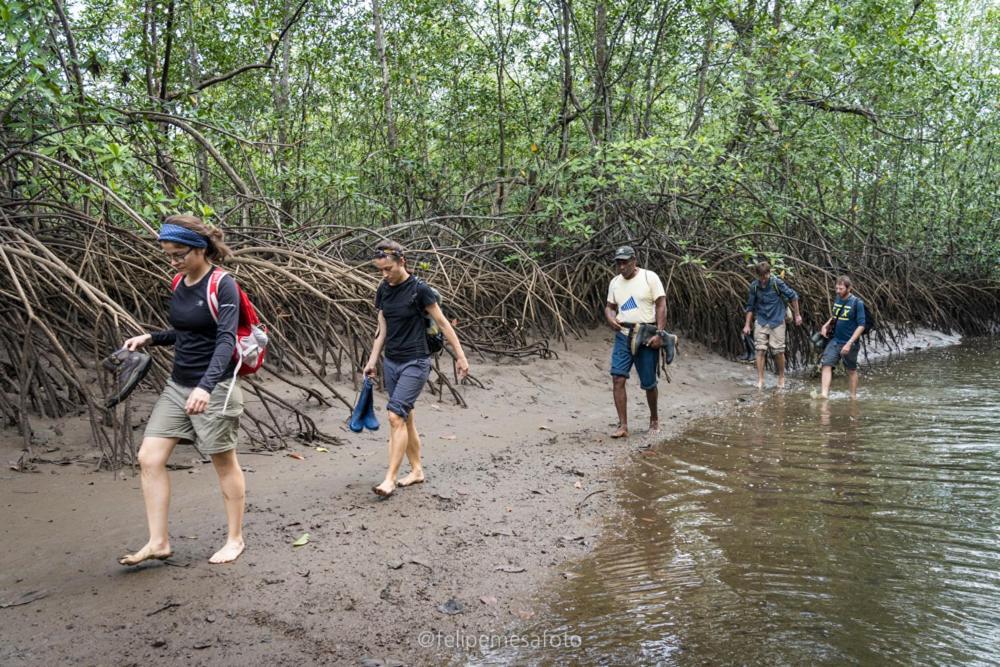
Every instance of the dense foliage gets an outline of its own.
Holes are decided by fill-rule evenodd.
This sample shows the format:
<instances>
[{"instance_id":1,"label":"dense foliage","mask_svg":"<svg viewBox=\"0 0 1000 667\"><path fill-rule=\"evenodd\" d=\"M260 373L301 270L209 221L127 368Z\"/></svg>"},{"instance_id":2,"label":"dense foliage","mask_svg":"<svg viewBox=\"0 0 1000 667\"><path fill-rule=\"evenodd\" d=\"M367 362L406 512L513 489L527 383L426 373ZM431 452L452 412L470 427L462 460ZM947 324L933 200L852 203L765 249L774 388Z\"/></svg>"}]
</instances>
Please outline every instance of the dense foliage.
<instances>
[{"instance_id":1,"label":"dense foliage","mask_svg":"<svg viewBox=\"0 0 1000 667\"><path fill-rule=\"evenodd\" d=\"M639 235L639 223L654 222L682 244L713 232L825 239L838 268L873 239L955 274L996 275L999 252L996 185L1000 177L994 150L1000 126L1000 9L986 0L732 1L721 0L372 0L368 2L266 0L248 4L166 0L2 0L2 196L13 201L39 198L91 211L105 206L108 219L126 225L187 209L233 226L369 225L462 213L461 225L496 224L474 216L503 217L540 253ZM733 242L748 255L782 251L774 237L756 235Z\"/></svg>"}]
</instances>

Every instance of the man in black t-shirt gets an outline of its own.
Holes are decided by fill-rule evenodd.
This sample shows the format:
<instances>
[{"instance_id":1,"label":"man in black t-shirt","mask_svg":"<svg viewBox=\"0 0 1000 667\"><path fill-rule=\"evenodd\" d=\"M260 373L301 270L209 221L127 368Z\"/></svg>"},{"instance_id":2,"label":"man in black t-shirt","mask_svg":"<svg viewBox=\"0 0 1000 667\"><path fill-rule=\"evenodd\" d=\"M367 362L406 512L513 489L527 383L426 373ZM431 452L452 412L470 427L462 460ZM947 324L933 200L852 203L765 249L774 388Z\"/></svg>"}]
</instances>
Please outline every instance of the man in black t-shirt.
<instances>
[{"instance_id":1,"label":"man in black t-shirt","mask_svg":"<svg viewBox=\"0 0 1000 667\"><path fill-rule=\"evenodd\" d=\"M427 284L407 272L404 248L400 244L385 240L377 246L373 262L385 278L376 291L375 304L378 314L378 329L364 373L368 377L375 377L379 355L384 348L384 385L389 397L387 407L390 426L389 465L384 481L372 488L376 494L384 497L391 496L397 486L404 487L423 482L425 478L420 457L421 443L413 420L413 407L430 374L431 354L427 341L425 316L432 317L454 353L459 380L468 375L469 365L454 329L442 313L436 293ZM405 478L396 480L405 453L410 463L411 471Z\"/></svg>"}]
</instances>

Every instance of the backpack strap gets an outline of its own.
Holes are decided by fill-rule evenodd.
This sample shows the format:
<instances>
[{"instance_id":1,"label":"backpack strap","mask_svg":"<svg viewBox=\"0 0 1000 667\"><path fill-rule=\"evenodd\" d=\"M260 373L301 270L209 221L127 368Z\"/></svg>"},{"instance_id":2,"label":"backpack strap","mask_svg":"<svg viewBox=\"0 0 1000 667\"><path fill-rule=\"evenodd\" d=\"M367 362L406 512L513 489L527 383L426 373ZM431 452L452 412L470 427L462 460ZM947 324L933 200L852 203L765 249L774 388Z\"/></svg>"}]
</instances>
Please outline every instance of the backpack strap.
<instances>
[{"instance_id":1,"label":"backpack strap","mask_svg":"<svg viewBox=\"0 0 1000 667\"><path fill-rule=\"evenodd\" d=\"M418 300L418 290L422 287L430 288L432 292L436 293L435 289L429 286L427 282L417 276L413 276L415 283L415 287L411 299L411 304L418 313L420 315L424 317L430 317L424 308L419 305Z\"/></svg>"},{"instance_id":2,"label":"backpack strap","mask_svg":"<svg viewBox=\"0 0 1000 667\"><path fill-rule=\"evenodd\" d=\"M184 278L185 274L181 273L177 273L174 277L171 284L171 291L174 292L179 286L181 282Z\"/></svg>"},{"instance_id":3,"label":"backpack strap","mask_svg":"<svg viewBox=\"0 0 1000 667\"><path fill-rule=\"evenodd\" d=\"M213 319L218 322L219 303L218 296L219 285L222 279L229 274L225 271L214 267L207 286L206 301Z\"/></svg>"}]
</instances>

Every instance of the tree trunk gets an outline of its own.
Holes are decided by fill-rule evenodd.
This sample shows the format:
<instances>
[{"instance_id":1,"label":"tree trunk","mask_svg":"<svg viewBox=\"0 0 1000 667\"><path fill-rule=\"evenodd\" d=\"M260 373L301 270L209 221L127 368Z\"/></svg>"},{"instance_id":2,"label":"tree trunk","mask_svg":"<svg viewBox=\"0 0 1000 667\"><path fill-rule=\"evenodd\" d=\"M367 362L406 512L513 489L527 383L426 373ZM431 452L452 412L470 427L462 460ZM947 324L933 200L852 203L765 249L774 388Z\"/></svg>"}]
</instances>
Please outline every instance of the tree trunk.
<instances>
[{"instance_id":1,"label":"tree trunk","mask_svg":"<svg viewBox=\"0 0 1000 667\"><path fill-rule=\"evenodd\" d=\"M501 0L496 0L496 34L498 49L497 67L496 71L497 79L498 156L497 180L495 202L493 209L493 215L502 213L505 207L506 191L505 187L506 169L506 138L505 117L506 113L504 93L504 81L506 74L505 63L507 44L503 29L502 10Z\"/></svg>"},{"instance_id":2,"label":"tree trunk","mask_svg":"<svg viewBox=\"0 0 1000 667\"><path fill-rule=\"evenodd\" d=\"M197 41L195 34L194 7L190 6L188 12L188 27L187 34L188 48L189 84L192 91L196 91L201 81L201 76L198 58ZM195 163L197 174L198 191L201 199L205 204L209 204L210 196L210 174L208 166L208 156L203 146L195 142ZM193 107L198 108L197 93L193 93Z\"/></svg>"},{"instance_id":3,"label":"tree trunk","mask_svg":"<svg viewBox=\"0 0 1000 667\"><path fill-rule=\"evenodd\" d=\"M382 83L382 91L388 146L391 152L395 154L398 148L397 132L395 124L390 84L390 76L386 53L382 21L382 14L379 0L372 0L372 8L374 21L375 39L381 69Z\"/></svg>"},{"instance_id":4,"label":"tree trunk","mask_svg":"<svg viewBox=\"0 0 1000 667\"><path fill-rule=\"evenodd\" d=\"M281 186L280 208L283 222L291 222L294 218L292 194L293 190L287 176L289 151L287 145L289 139L288 128L290 121L289 107L290 95L289 75L292 37L291 28L282 43L282 50L280 68L274 92L274 103L278 125L277 132L277 145L275 149L275 172ZM292 17L293 6L291 0L283 0L283 25L287 25Z\"/></svg>"},{"instance_id":5,"label":"tree trunk","mask_svg":"<svg viewBox=\"0 0 1000 667\"><path fill-rule=\"evenodd\" d=\"M706 96L706 87L710 61L714 43L715 16L713 15L706 24L706 32L698 74L697 94L694 106L694 115L686 134L686 138L691 138L697 132L703 119Z\"/></svg>"},{"instance_id":6,"label":"tree trunk","mask_svg":"<svg viewBox=\"0 0 1000 667\"><path fill-rule=\"evenodd\" d=\"M400 167L398 151L398 136L394 116L390 82L390 75L386 52L382 20L382 13L379 0L372 0L372 8L374 24L376 47L381 68L382 82L382 91L385 119L387 143L390 154L390 163L392 167L392 173L386 177L391 184L392 179L401 176L404 180L406 211L406 217L409 218L412 210L409 181L409 177ZM398 209L392 201L393 219L394 224L399 221Z\"/></svg>"},{"instance_id":7,"label":"tree trunk","mask_svg":"<svg viewBox=\"0 0 1000 667\"><path fill-rule=\"evenodd\" d=\"M560 22L558 26L562 69L562 98L559 118L561 127L559 152L558 156L560 160L567 159L569 150L569 125L571 121L569 114L569 108L572 95L572 72L571 55L569 39L571 18L570 17L570 0L560 0Z\"/></svg>"},{"instance_id":8,"label":"tree trunk","mask_svg":"<svg viewBox=\"0 0 1000 667\"><path fill-rule=\"evenodd\" d=\"M606 140L610 124L610 106L607 85L608 55L607 30L607 12L604 0L598 0L595 10L595 75L594 106L592 118L592 133L597 143Z\"/></svg>"}]
</instances>

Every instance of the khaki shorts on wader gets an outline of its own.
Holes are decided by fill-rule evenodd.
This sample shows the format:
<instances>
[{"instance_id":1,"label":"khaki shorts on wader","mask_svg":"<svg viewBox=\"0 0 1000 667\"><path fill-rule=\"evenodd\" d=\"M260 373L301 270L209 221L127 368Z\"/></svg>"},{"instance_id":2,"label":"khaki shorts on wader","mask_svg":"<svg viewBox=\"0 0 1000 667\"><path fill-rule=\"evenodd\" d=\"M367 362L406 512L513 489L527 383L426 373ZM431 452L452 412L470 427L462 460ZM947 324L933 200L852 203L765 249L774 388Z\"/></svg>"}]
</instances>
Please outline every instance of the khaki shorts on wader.
<instances>
[{"instance_id":1,"label":"khaki shorts on wader","mask_svg":"<svg viewBox=\"0 0 1000 667\"><path fill-rule=\"evenodd\" d=\"M181 443L194 445L202 454L209 455L225 452L237 448L239 417L243 413L244 399L238 380L229 379L216 385L210 396L208 405L203 413L195 415L186 415L185 408L189 396L194 388L182 387L170 379L152 410L145 432L145 437L178 438ZM233 388L224 414L222 410L230 386L235 380L238 384Z\"/></svg>"}]
</instances>

